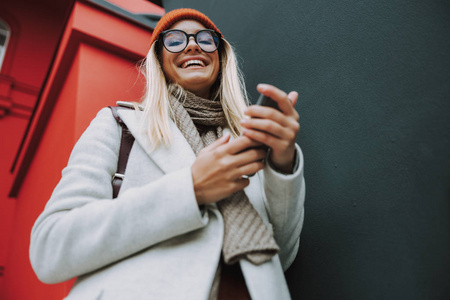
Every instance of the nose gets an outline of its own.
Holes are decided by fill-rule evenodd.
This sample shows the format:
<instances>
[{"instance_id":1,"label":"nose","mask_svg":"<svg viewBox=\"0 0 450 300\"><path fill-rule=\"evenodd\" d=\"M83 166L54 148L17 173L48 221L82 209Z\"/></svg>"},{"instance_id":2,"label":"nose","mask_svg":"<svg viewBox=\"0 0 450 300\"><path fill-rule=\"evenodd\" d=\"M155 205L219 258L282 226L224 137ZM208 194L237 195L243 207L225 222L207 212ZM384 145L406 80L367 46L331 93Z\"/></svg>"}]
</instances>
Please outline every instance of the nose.
<instances>
[{"instance_id":1,"label":"nose","mask_svg":"<svg viewBox=\"0 0 450 300\"><path fill-rule=\"evenodd\" d=\"M194 37L192 36L190 36L188 40L188 45L186 46L185 51L194 50L200 51L201 50L197 43L196 42Z\"/></svg>"}]
</instances>

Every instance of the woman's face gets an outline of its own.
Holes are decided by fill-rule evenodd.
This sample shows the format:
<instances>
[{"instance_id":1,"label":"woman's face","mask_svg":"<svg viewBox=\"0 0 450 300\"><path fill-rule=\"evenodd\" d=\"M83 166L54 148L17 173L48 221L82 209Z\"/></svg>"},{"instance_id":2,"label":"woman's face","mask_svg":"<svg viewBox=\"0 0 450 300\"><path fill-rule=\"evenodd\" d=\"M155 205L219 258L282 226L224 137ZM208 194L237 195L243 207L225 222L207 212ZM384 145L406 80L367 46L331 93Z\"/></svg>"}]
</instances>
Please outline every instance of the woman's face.
<instances>
[{"instance_id":1,"label":"woman's face","mask_svg":"<svg viewBox=\"0 0 450 300\"><path fill-rule=\"evenodd\" d=\"M200 97L206 98L210 98L210 91L211 87L217 79L219 71L219 59L218 50L211 53L203 52L192 37L190 37L187 47L182 51L178 53L171 53L162 46L162 66L167 79L182 86L185 89ZM192 20L183 20L174 24L170 29L178 29L190 34L194 34L198 31L206 28L199 22Z\"/></svg>"}]
</instances>

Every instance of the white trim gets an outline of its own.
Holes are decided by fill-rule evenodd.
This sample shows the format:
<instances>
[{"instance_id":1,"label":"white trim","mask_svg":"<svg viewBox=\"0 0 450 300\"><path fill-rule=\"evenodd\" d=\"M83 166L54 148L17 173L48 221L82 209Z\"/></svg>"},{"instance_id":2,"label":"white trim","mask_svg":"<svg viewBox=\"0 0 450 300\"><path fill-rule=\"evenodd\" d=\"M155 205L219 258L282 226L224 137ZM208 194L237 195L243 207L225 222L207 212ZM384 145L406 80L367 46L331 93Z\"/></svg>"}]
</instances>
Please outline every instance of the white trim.
<instances>
[{"instance_id":1,"label":"white trim","mask_svg":"<svg viewBox=\"0 0 450 300\"><path fill-rule=\"evenodd\" d=\"M0 44L0 70L1 70L6 51L11 33L11 30L9 26L4 20L0 18L0 23L2 26L0 29L0 34L6 36L5 42L2 46L2 44ZM5 29L3 28L2 27L5 27Z\"/></svg>"}]
</instances>

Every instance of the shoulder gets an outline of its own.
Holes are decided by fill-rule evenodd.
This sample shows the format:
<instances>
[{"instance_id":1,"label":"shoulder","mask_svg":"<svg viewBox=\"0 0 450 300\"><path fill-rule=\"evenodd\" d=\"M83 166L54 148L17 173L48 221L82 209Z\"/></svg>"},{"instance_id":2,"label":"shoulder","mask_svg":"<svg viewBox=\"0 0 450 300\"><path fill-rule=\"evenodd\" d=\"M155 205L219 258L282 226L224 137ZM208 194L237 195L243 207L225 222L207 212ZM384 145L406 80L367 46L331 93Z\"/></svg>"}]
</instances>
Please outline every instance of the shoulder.
<instances>
[{"instance_id":1,"label":"shoulder","mask_svg":"<svg viewBox=\"0 0 450 300\"><path fill-rule=\"evenodd\" d=\"M105 107L100 110L95 117L91 122L87 129L85 133L90 131L94 131L98 130L103 131L108 131L112 129L117 129L118 124L117 123L115 119L111 109L109 107ZM117 126L114 125L117 124Z\"/></svg>"},{"instance_id":2,"label":"shoulder","mask_svg":"<svg viewBox=\"0 0 450 300\"><path fill-rule=\"evenodd\" d=\"M142 111L144 107L135 102L117 101L115 106L110 106L102 108L97 114L95 118L91 122L90 127L96 127L100 126L105 125L109 127L111 123L116 123L119 127L119 121L123 112Z\"/></svg>"},{"instance_id":3,"label":"shoulder","mask_svg":"<svg viewBox=\"0 0 450 300\"><path fill-rule=\"evenodd\" d=\"M132 102L117 101L116 106L104 107L99 111L80 138L81 141L91 140L95 140L115 145L120 139L122 128L121 124L125 124L129 130L139 125L138 118L142 113L142 107L136 103Z\"/></svg>"},{"instance_id":4,"label":"shoulder","mask_svg":"<svg viewBox=\"0 0 450 300\"><path fill-rule=\"evenodd\" d=\"M74 147L73 153L88 151L96 151L97 148L104 146L115 149L117 144L120 139L121 130L120 126L115 119L110 108L106 107L100 110L80 137Z\"/></svg>"}]
</instances>

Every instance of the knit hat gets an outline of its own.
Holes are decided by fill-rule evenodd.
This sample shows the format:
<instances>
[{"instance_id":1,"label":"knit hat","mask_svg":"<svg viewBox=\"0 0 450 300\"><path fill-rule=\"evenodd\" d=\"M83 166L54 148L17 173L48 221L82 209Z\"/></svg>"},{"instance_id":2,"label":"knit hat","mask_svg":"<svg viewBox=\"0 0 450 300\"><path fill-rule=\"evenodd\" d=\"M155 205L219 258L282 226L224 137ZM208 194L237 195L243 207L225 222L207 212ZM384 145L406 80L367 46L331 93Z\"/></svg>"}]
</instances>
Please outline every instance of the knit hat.
<instances>
[{"instance_id":1,"label":"knit hat","mask_svg":"<svg viewBox=\"0 0 450 300\"><path fill-rule=\"evenodd\" d=\"M200 12L194 9L186 8L181 8L169 12L162 17L158 22L152 34L152 37L150 41L150 46L157 40L160 33L167 30L177 22L183 20L194 20L199 22L203 24L206 28L216 30L223 38L223 36L219 30L211 20L207 16Z\"/></svg>"}]
</instances>

